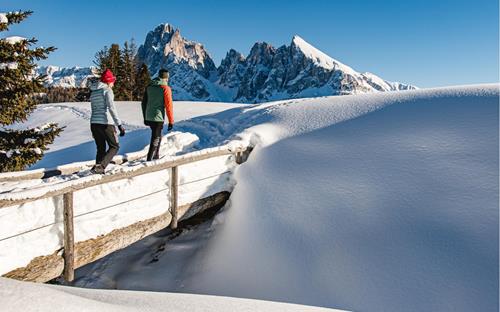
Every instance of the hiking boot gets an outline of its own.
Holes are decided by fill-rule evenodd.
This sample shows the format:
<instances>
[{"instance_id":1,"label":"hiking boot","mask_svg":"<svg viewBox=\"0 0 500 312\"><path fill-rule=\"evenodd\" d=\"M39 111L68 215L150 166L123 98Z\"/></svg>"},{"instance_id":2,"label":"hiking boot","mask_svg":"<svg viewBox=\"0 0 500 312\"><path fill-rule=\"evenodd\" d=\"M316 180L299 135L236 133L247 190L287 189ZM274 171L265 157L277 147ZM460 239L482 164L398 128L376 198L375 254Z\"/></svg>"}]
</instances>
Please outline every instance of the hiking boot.
<instances>
[{"instance_id":1,"label":"hiking boot","mask_svg":"<svg viewBox=\"0 0 500 312\"><path fill-rule=\"evenodd\" d=\"M97 164L91 168L90 172L93 174L104 174L105 172L105 171L104 167L100 164Z\"/></svg>"}]
</instances>

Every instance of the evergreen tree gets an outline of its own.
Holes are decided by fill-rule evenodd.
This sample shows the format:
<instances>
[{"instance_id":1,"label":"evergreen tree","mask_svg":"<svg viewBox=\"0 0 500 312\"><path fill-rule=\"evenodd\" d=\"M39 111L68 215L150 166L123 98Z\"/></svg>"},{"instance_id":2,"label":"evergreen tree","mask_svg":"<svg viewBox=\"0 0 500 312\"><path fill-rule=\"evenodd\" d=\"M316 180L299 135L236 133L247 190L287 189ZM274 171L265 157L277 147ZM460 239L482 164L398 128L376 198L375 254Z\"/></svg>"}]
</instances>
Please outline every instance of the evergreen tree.
<instances>
[{"instance_id":1,"label":"evergreen tree","mask_svg":"<svg viewBox=\"0 0 500 312\"><path fill-rule=\"evenodd\" d=\"M108 52L108 66L107 68L111 70L115 75L119 72L119 70L122 65L121 49L120 48L118 44L112 44Z\"/></svg>"},{"instance_id":2,"label":"evergreen tree","mask_svg":"<svg viewBox=\"0 0 500 312\"><path fill-rule=\"evenodd\" d=\"M109 63L107 68L110 69L117 78L115 83L114 88L115 99L119 100L123 100L123 96L125 92L125 87L122 78L120 74L122 72L123 64L122 53L120 48L118 44L112 44L109 50L108 61Z\"/></svg>"},{"instance_id":3,"label":"evergreen tree","mask_svg":"<svg viewBox=\"0 0 500 312\"><path fill-rule=\"evenodd\" d=\"M98 73L102 73L105 69L109 69L114 73L117 78L114 89L115 98L118 100L132 101L142 97L142 92L137 92L137 76L141 70L140 66L138 65L137 48L133 39L130 42L126 41L121 49L118 44L112 44L109 48L106 46L95 54L95 58L93 62L98 69ZM146 73L142 80L147 79L145 83L149 83L149 73Z\"/></svg>"},{"instance_id":4,"label":"evergreen tree","mask_svg":"<svg viewBox=\"0 0 500 312\"><path fill-rule=\"evenodd\" d=\"M96 53L94 59L93 63L97 68L98 73L100 74L105 71L106 68L109 68L109 48L105 45L103 48Z\"/></svg>"},{"instance_id":5,"label":"evergreen tree","mask_svg":"<svg viewBox=\"0 0 500 312\"><path fill-rule=\"evenodd\" d=\"M123 100L130 101L134 99L134 89L136 81L137 67L137 56L136 58L137 51L135 43L132 39L130 44L126 41L122 50L121 54L122 58L120 71L118 73L117 79L120 79L122 88L120 91L120 98Z\"/></svg>"},{"instance_id":6,"label":"evergreen tree","mask_svg":"<svg viewBox=\"0 0 500 312\"><path fill-rule=\"evenodd\" d=\"M29 48L38 42L35 38L27 39L16 37L0 38L0 164L0 172L22 170L39 160L43 157L43 153L61 131L57 124L48 124L34 129L20 130L6 129L5 127L18 122L26 121L27 117L36 107L36 96L44 91L42 77L32 77L36 66L35 61L42 59L46 59L49 53L55 50L55 47L41 48ZM33 13L30 11L21 11L2 14L0 20L0 32L8 30L9 26L21 22Z\"/></svg>"},{"instance_id":7,"label":"evergreen tree","mask_svg":"<svg viewBox=\"0 0 500 312\"><path fill-rule=\"evenodd\" d=\"M150 74L148 68L146 64L142 63L142 64L139 68L137 75L136 80L134 91L134 96L135 100L142 100L143 95L145 91L151 80Z\"/></svg>"}]
</instances>

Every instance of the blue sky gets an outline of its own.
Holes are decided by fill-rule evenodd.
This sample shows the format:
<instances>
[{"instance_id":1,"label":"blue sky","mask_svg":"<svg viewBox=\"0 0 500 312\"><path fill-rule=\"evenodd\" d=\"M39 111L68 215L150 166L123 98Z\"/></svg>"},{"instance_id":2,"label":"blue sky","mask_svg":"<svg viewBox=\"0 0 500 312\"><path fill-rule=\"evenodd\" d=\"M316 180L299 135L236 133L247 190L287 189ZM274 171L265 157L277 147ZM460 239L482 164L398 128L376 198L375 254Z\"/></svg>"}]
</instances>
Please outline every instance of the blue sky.
<instances>
[{"instance_id":1,"label":"blue sky","mask_svg":"<svg viewBox=\"0 0 500 312\"><path fill-rule=\"evenodd\" d=\"M332 57L362 72L370 71L388 80L405 82L424 87L491 82L499 82L499 15L498 0L422 0L418 1L390 0L294 0L280 1L274 0L230 1L226 0L150 1L109 0L105 1L19 0L0 0L0 11L28 9L36 12L22 24L14 25L8 34L38 38L41 45L53 45L59 48L45 63L63 66L90 66L96 51L105 45L134 38L139 44L143 42L147 33L160 23L167 22L181 29L181 34L188 39L203 43L218 66L229 49L233 48L246 55L255 41L265 41L275 46L289 44L295 33Z\"/></svg>"}]
</instances>

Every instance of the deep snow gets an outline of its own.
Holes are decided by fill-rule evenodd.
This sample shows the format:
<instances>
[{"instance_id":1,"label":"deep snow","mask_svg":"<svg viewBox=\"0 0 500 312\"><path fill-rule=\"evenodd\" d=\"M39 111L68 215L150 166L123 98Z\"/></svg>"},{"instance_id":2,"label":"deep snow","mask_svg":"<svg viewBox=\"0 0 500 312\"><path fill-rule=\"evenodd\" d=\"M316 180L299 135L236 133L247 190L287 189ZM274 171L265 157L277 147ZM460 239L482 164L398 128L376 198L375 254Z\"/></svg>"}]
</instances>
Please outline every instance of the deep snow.
<instances>
[{"instance_id":1,"label":"deep snow","mask_svg":"<svg viewBox=\"0 0 500 312\"><path fill-rule=\"evenodd\" d=\"M183 282L183 291L248 297L333 307L358 311L497 311L498 304L498 86L487 88L464 88L438 92L417 92L409 99L356 119L285 139L255 153L247 164L238 170L235 178L238 182L231 199L232 205L225 216L225 222L211 241L190 264L194 271ZM318 115L311 106L304 115L313 118Z\"/></svg>"},{"instance_id":2,"label":"deep snow","mask_svg":"<svg viewBox=\"0 0 500 312\"><path fill-rule=\"evenodd\" d=\"M483 85L382 94L323 98L276 102L244 109L236 120L246 120L239 129L234 124L225 127L242 138L259 143L247 163L236 171L237 184L225 211L200 233L186 233L192 238L182 242L167 242L164 251L156 249L163 239L152 237L146 246L137 245L86 268L87 279L82 277L76 284L88 287L113 287L213 294L309 304L361 311L497 311L498 302L498 85ZM230 111L217 116L222 124ZM158 262L149 261L154 252ZM203 244L195 243L198 238L205 239Z\"/></svg>"},{"instance_id":3,"label":"deep snow","mask_svg":"<svg viewBox=\"0 0 500 312\"><path fill-rule=\"evenodd\" d=\"M219 145L230 139L240 139L257 145L247 163L236 170L236 185L226 209L212 221L169 242L163 236L154 236L79 270L76 286L188 292L273 300L365 311L498 311L498 111L499 85L472 86L351 96L291 100L235 108L210 116L204 116L180 122L176 130L193 134L200 138L197 147Z\"/></svg>"},{"instance_id":4,"label":"deep snow","mask_svg":"<svg viewBox=\"0 0 500 312\"><path fill-rule=\"evenodd\" d=\"M99 291L77 288L20 282L0 277L0 305L3 311L21 311L25 312L38 311L64 312L71 311L104 311L109 312L138 311L142 312L155 311L196 312L228 312L267 311L271 312L286 311L294 312L305 311L340 311L336 310L290 304L224 297L184 294L145 292L132 292L111 290Z\"/></svg>"}]
</instances>

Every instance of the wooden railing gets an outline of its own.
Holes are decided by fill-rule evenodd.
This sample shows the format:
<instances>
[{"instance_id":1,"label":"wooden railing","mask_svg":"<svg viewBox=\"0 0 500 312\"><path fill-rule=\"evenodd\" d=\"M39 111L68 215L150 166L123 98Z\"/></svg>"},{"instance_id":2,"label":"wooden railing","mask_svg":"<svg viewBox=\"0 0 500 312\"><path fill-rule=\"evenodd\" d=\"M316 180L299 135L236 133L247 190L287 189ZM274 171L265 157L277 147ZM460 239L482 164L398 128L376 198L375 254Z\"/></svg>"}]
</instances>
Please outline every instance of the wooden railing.
<instances>
[{"instance_id":1,"label":"wooden railing","mask_svg":"<svg viewBox=\"0 0 500 312\"><path fill-rule=\"evenodd\" d=\"M100 179L87 181L80 183L74 183L74 181L70 181L69 185L58 188L39 195L26 198L16 198L0 200L0 208L23 204L50 197L63 196L64 248L63 256L64 260L64 265L63 276L66 281L72 281L74 278L75 264L75 254L73 204L73 193L87 188L113 182L118 180L127 179L150 173L168 169L171 169L170 190L170 207L171 219L170 226L173 230L177 227L178 219L178 188L179 186L178 175L179 166L211 158L227 155L235 155L236 163L240 164L246 160L252 148L247 146L240 146L233 148L223 148L209 149L174 157L170 160L164 161L156 161L156 163L128 171L104 175Z\"/></svg>"}]
</instances>

